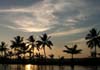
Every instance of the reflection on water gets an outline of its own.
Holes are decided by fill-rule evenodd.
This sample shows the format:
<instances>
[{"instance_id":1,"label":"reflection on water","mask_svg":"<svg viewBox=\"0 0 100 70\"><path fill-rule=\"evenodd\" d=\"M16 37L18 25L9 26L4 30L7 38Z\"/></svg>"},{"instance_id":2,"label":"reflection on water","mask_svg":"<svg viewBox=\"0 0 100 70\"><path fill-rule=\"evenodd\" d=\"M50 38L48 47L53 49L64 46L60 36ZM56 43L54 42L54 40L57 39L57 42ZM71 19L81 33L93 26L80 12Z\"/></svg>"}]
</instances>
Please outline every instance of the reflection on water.
<instances>
[{"instance_id":1,"label":"reflection on water","mask_svg":"<svg viewBox=\"0 0 100 70\"><path fill-rule=\"evenodd\" d=\"M30 64L25 66L25 70L32 70L32 66Z\"/></svg>"},{"instance_id":2,"label":"reflection on water","mask_svg":"<svg viewBox=\"0 0 100 70\"><path fill-rule=\"evenodd\" d=\"M64 66L59 66L59 70L64 70Z\"/></svg>"},{"instance_id":3,"label":"reflection on water","mask_svg":"<svg viewBox=\"0 0 100 70\"><path fill-rule=\"evenodd\" d=\"M25 65L25 70L37 70L37 66L35 65L27 64L29 65Z\"/></svg>"},{"instance_id":4,"label":"reflection on water","mask_svg":"<svg viewBox=\"0 0 100 70\"><path fill-rule=\"evenodd\" d=\"M29 64L25 65L17 64L19 65L11 65L7 64L9 65L5 64L1 65L3 64L0 65L0 70L100 70L100 66L63 66L49 65L44 66L46 65L33 65Z\"/></svg>"}]
</instances>

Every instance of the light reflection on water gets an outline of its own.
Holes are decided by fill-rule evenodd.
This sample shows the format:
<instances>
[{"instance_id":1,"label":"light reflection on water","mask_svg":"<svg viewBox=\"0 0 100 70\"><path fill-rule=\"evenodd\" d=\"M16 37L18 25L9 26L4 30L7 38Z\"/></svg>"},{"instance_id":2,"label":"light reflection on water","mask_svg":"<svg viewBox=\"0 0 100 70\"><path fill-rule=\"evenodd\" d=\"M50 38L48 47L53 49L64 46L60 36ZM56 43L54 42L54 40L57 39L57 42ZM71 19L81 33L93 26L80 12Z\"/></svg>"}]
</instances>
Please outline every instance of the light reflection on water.
<instances>
[{"instance_id":1,"label":"light reflection on water","mask_svg":"<svg viewBox=\"0 0 100 70\"><path fill-rule=\"evenodd\" d=\"M22 65L21 64L19 65L20 64L16 65L11 64L13 65L2 64L4 65L0 64L0 70L100 70L100 66L73 66L75 67L69 66L63 66L49 65L44 66L46 65L30 65L32 64Z\"/></svg>"},{"instance_id":2,"label":"light reflection on water","mask_svg":"<svg viewBox=\"0 0 100 70\"><path fill-rule=\"evenodd\" d=\"M25 70L37 70L37 66L35 65L27 64L29 65L25 65Z\"/></svg>"}]
</instances>

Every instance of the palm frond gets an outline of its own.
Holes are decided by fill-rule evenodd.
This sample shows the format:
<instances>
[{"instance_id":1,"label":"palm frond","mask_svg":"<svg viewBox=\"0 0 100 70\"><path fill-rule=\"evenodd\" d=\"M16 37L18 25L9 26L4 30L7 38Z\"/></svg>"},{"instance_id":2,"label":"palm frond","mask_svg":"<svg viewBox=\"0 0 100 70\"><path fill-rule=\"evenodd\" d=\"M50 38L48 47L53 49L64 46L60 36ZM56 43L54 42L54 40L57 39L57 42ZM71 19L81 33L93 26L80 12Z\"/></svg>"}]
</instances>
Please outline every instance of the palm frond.
<instances>
[{"instance_id":1,"label":"palm frond","mask_svg":"<svg viewBox=\"0 0 100 70\"><path fill-rule=\"evenodd\" d=\"M37 43L36 46L39 51L41 45L43 44L42 41L39 40L35 42Z\"/></svg>"},{"instance_id":2,"label":"palm frond","mask_svg":"<svg viewBox=\"0 0 100 70\"><path fill-rule=\"evenodd\" d=\"M46 33L44 33L43 36L43 37L45 41L48 37Z\"/></svg>"},{"instance_id":3,"label":"palm frond","mask_svg":"<svg viewBox=\"0 0 100 70\"><path fill-rule=\"evenodd\" d=\"M77 45L74 45L73 48L75 51L77 47Z\"/></svg>"},{"instance_id":4,"label":"palm frond","mask_svg":"<svg viewBox=\"0 0 100 70\"><path fill-rule=\"evenodd\" d=\"M44 41L44 38L41 36L39 36L42 41Z\"/></svg>"},{"instance_id":5,"label":"palm frond","mask_svg":"<svg viewBox=\"0 0 100 70\"><path fill-rule=\"evenodd\" d=\"M77 50L73 53L75 54L77 54L81 53L82 50L80 49L81 50Z\"/></svg>"},{"instance_id":6,"label":"palm frond","mask_svg":"<svg viewBox=\"0 0 100 70\"><path fill-rule=\"evenodd\" d=\"M63 52L69 53L73 53L71 51L67 50L63 50Z\"/></svg>"},{"instance_id":7,"label":"palm frond","mask_svg":"<svg viewBox=\"0 0 100 70\"><path fill-rule=\"evenodd\" d=\"M72 48L69 48L66 44L64 47L69 50L72 50Z\"/></svg>"},{"instance_id":8,"label":"palm frond","mask_svg":"<svg viewBox=\"0 0 100 70\"><path fill-rule=\"evenodd\" d=\"M88 35L84 38L87 40L92 38L91 34L86 34Z\"/></svg>"},{"instance_id":9,"label":"palm frond","mask_svg":"<svg viewBox=\"0 0 100 70\"><path fill-rule=\"evenodd\" d=\"M35 40L32 34L28 39L29 42L34 42Z\"/></svg>"},{"instance_id":10,"label":"palm frond","mask_svg":"<svg viewBox=\"0 0 100 70\"><path fill-rule=\"evenodd\" d=\"M53 43L49 40L47 43L51 45L52 47L53 45Z\"/></svg>"},{"instance_id":11,"label":"palm frond","mask_svg":"<svg viewBox=\"0 0 100 70\"><path fill-rule=\"evenodd\" d=\"M88 47L92 49L94 46L93 47L93 42L91 41L87 41L87 43Z\"/></svg>"},{"instance_id":12,"label":"palm frond","mask_svg":"<svg viewBox=\"0 0 100 70\"><path fill-rule=\"evenodd\" d=\"M47 40L49 40L51 37L52 36L48 36Z\"/></svg>"},{"instance_id":13,"label":"palm frond","mask_svg":"<svg viewBox=\"0 0 100 70\"><path fill-rule=\"evenodd\" d=\"M48 46L51 50L52 49L50 44L47 44L47 48Z\"/></svg>"},{"instance_id":14,"label":"palm frond","mask_svg":"<svg viewBox=\"0 0 100 70\"><path fill-rule=\"evenodd\" d=\"M0 45L0 50L3 51L7 50L7 45L3 40Z\"/></svg>"},{"instance_id":15,"label":"palm frond","mask_svg":"<svg viewBox=\"0 0 100 70\"><path fill-rule=\"evenodd\" d=\"M82 50L81 49L77 49L77 45L75 45L71 48L70 49L67 45L63 46L67 49L62 51L68 53L73 54L77 54L81 52Z\"/></svg>"},{"instance_id":16,"label":"palm frond","mask_svg":"<svg viewBox=\"0 0 100 70\"><path fill-rule=\"evenodd\" d=\"M100 31L98 31L97 35L99 36L100 35Z\"/></svg>"}]
</instances>

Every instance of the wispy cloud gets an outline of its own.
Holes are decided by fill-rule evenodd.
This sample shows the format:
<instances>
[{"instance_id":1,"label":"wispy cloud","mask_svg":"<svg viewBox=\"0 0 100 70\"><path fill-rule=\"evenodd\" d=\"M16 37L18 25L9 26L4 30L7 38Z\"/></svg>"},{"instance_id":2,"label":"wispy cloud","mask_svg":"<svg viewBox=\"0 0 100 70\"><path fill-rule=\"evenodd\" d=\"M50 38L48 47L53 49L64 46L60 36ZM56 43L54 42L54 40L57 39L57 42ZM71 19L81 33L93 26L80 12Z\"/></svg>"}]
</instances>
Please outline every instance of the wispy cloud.
<instances>
[{"instance_id":1,"label":"wispy cloud","mask_svg":"<svg viewBox=\"0 0 100 70\"><path fill-rule=\"evenodd\" d=\"M53 27L51 24L45 23L40 23L37 21L32 21L32 20L28 18L26 19L25 17L23 21L23 19L19 20L13 20L13 23L15 24L11 25L4 25L7 27L11 29L22 31L27 32L41 32L51 29ZM52 27L48 27L51 26L52 26ZM44 20L43 22L45 22Z\"/></svg>"},{"instance_id":2,"label":"wispy cloud","mask_svg":"<svg viewBox=\"0 0 100 70\"><path fill-rule=\"evenodd\" d=\"M21 13L22 11L22 13L26 12L27 13L31 13L31 11L25 8L13 8L9 9L0 9L0 13L15 13L13 12L17 13Z\"/></svg>"},{"instance_id":3,"label":"wispy cloud","mask_svg":"<svg viewBox=\"0 0 100 70\"><path fill-rule=\"evenodd\" d=\"M9 21L14 25L7 25L5 26L11 29L18 30L26 32L41 32L49 30L54 27L56 20L55 22L56 18L53 14L54 10L53 10L51 5L45 4L41 5L43 6L37 6L37 7L32 6L27 8L21 9L23 8L17 8L13 9L15 8L11 9L6 9L0 10L1 14L2 12L5 13L15 13L7 16L5 17L8 17ZM27 13L27 14L23 14L19 15L21 13ZM30 13L31 17L27 15L28 13L29 15ZM32 8L34 7L34 11Z\"/></svg>"},{"instance_id":4,"label":"wispy cloud","mask_svg":"<svg viewBox=\"0 0 100 70\"><path fill-rule=\"evenodd\" d=\"M57 32L49 34L51 36L59 37L60 36L65 36L66 34L66 36L70 35L74 35L75 34L84 32L92 28L90 27L86 27L88 28L78 28L67 31L58 32L56 33Z\"/></svg>"},{"instance_id":5,"label":"wispy cloud","mask_svg":"<svg viewBox=\"0 0 100 70\"><path fill-rule=\"evenodd\" d=\"M67 42L67 44L74 44L72 43L76 44L74 43L78 44L86 42L85 38L81 38Z\"/></svg>"},{"instance_id":6,"label":"wispy cloud","mask_svg":"<svg viewBox=\"0 0 100 70\"><path fill-rule=\"evenodd\" d=\"M15 30L19 30L25 32L42 32L50 29L48 28L39 28L27 27L20 28L12 26L5 26L8 28Z\"/></svg>"},{"instance_id":7,"label":"wispy cloud","mask_svg":"<svg viewBox=\"0 0 100 70\"><path fill-rule=\"evenodd\" d=\"M2 8L5 6L3 4L1 9L0 7L0 13L6 14L7 15L3 15L3 19L8 23L11 25L7 25L5 26L11 29L18 30L26 32L41 32L51 30L53 31L52 28L57 28L57 30L61 30L60 29L56 27L60 25L61 25L66 26L64 27L71 29L68 31L63 31L56 33L54 33L50 34L56 36L57 33L57 36L66 35L74 34L78 33L82 31L83 32L86 30L84 29L82 30L83 25L80 24L82 23L87 26L85 19L86 20L90 19L87 17L93 14L98 10L97 8L95 9L90 7L91 5L91 3L85 1L77 0L73 1L75 0L35 0L31 1L33 0L26 1L26 0L20 3L20 0L16 1L17 4L15 6L13 3L14 1L11 3L6 0L3 0L5 1L1 1L5 4L7 3L7 5L5 5L6 8ZM79 28L80 29L71 30L72 27L76 27L76 25L78 29ZM6 7L10 4L13 4L9 6L11 7L10 8ZM65 29L61 26L62 30L63 30ZM90 11L94 9L96 11ZM80 25L79 27L77 26L79 23ZM28 1L28 6L27 4ZM70 28L69 26L70 24Z\"/></svg>"}]
</instances>

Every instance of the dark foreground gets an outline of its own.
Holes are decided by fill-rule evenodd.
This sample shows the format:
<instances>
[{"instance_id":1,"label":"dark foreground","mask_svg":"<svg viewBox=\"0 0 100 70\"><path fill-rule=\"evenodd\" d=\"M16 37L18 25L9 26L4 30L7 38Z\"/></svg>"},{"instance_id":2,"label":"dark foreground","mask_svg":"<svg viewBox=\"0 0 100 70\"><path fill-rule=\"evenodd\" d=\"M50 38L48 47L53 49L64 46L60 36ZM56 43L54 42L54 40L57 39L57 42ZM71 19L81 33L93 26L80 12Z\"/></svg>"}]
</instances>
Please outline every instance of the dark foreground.
<instances>
[{"instance_id":1,"label":"dark foreground","mask_svg":"<svg viewBox=\"0 0 100 70\"><path fill-rule=\"evenodd\" d=\"M6 59L2 58L1 60L0 58L0 64L27 64L40 65L100 65L100 58L78 58L71 60L73 59Z\"/></svg>"}]
</instances>

